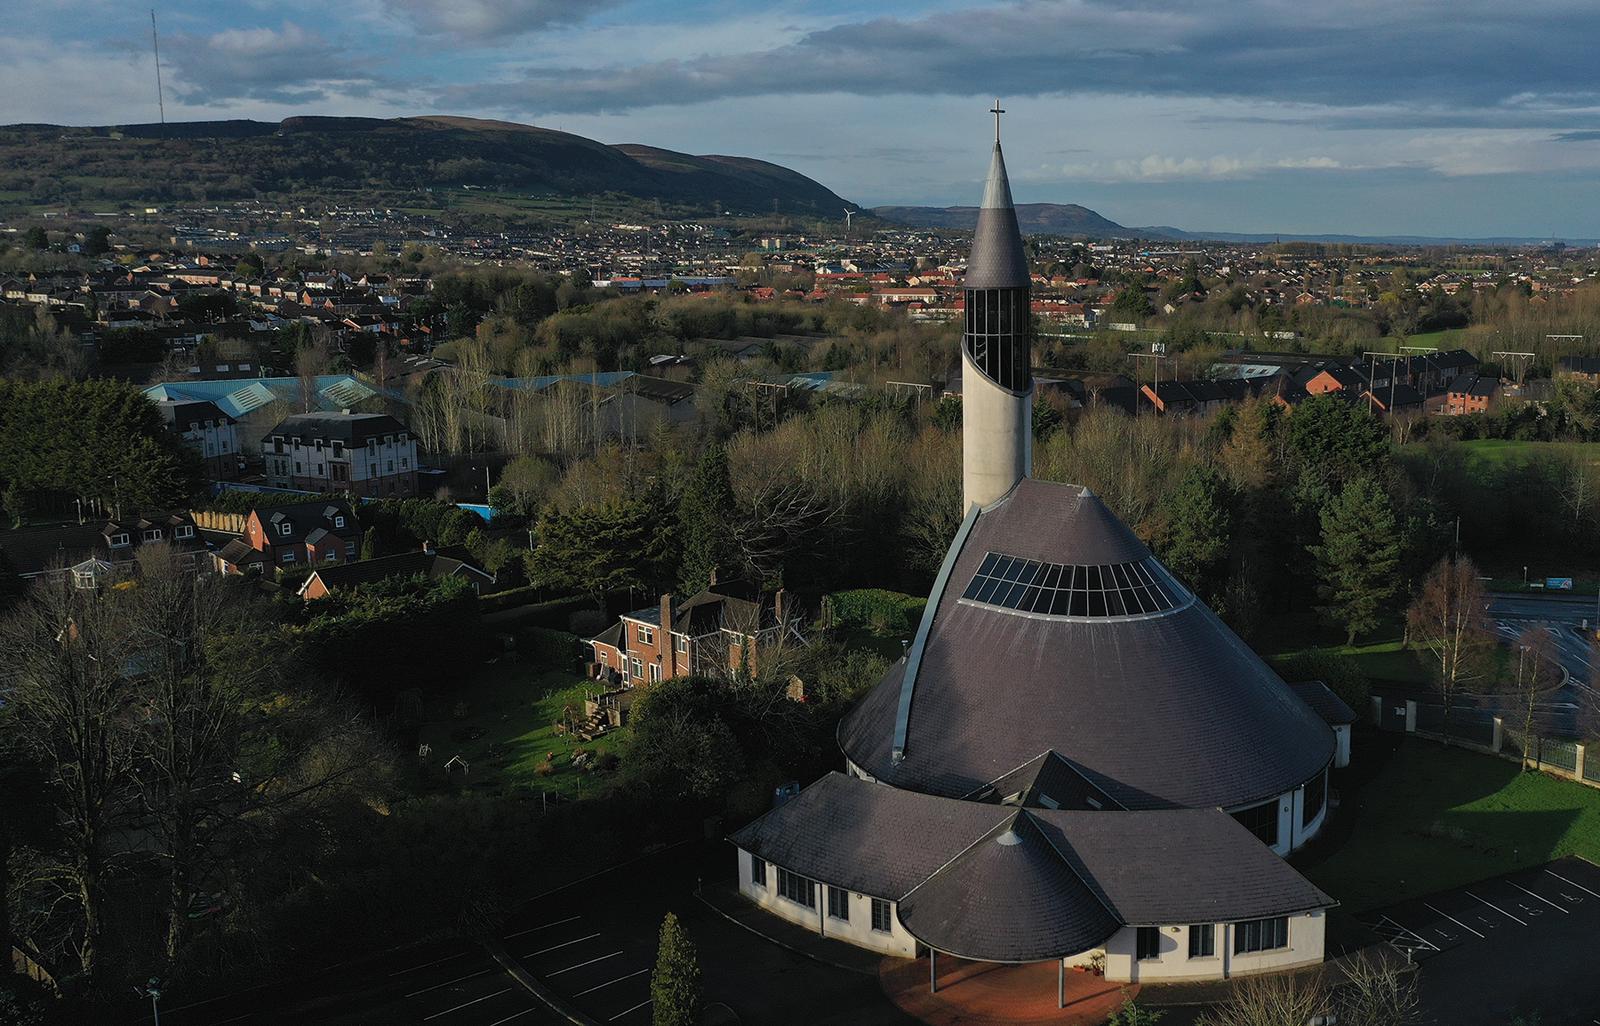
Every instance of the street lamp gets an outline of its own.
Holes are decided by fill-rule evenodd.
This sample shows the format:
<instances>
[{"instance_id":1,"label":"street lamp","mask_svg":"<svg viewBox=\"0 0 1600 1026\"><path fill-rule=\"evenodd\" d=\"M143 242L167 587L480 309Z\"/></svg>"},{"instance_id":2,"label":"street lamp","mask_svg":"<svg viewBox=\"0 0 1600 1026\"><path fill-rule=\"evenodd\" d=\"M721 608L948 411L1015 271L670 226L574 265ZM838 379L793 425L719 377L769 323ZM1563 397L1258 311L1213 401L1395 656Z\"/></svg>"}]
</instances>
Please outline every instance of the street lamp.
<instances>
[{"instance_id":1,"label":"street lamp","mask_svg":"<svg viewBox=\"0 0 1600 1026\"><path fill-rule=\"evenodd\" d=\"M152 976L142 988L138 985L134 985L134 992L142 996L148 996L151 1002L154 1026L159 1026L159 1007L158 1002L161 995L159 978Z\"/></svg>"}]
</instances>

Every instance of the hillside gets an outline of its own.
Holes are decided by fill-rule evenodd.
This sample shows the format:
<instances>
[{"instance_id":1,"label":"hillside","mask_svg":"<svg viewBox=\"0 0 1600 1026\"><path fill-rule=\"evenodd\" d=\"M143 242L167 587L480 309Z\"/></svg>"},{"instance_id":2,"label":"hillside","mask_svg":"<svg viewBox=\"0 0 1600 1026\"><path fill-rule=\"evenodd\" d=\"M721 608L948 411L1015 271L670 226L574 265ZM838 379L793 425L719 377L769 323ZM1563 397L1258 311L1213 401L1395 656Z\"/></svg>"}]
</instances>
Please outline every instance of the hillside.
<instances>
[{"instance_id":1,"label":"hillside","mask_svg":"<svg viewBox=\"0 0 1600 1026\"><path fill-rule=\"evenodd\" d=\"M849 203L819 183L784 167L749 158L687 155L643 146L611 146L573 134L514 123L458 117L370 118L294 117L277 124L244 120L108 127L0 126L0 196L27 203L99 203L245 199L262 196L361 191L378 194L471 186L501 192L580 197L611 193L711 212L772 213L775 199L782 214L837 217Z\"/></svg>"},{"instance_id":2,"label":"hillside","mask_svg":"<svg viewBox=\"0 0 1600 1026\"><path fill-rule=\"evenodd\" d=\"M1103 217L1094 211L1076 204L1033 203L1016 205L1019 226L1025 234L1082 235L1096 237L1122 236L1127 237L1140 234L1140 230L1127 228ZM886 221L916 227L962 229L975 227L978 208L966 206L950 207L881 206L872 209L872 213Z\"/></svg>"}]
</instances>

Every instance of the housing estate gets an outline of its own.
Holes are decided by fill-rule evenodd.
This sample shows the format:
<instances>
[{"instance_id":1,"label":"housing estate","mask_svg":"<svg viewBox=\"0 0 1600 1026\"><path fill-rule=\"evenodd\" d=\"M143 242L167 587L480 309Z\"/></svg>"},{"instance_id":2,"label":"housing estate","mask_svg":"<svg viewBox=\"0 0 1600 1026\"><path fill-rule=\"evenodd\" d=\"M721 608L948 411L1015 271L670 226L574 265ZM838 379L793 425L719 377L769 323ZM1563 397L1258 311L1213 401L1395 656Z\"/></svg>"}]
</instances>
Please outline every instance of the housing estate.
<instances>
[{"instance_id":1,"label":"housing estate","mask_svg":"<svg viewBox=\"0 0 1600 1026\"><path fill-rule=\"evenodd\" d=\"M354 561L358 558L362 530L349 504L341 500L316 500L252 510L247 519L244 534L229 541L212 555L216 568L221 573L263 572L269 569L317 567Z\"/></svg>"}]
</instances>

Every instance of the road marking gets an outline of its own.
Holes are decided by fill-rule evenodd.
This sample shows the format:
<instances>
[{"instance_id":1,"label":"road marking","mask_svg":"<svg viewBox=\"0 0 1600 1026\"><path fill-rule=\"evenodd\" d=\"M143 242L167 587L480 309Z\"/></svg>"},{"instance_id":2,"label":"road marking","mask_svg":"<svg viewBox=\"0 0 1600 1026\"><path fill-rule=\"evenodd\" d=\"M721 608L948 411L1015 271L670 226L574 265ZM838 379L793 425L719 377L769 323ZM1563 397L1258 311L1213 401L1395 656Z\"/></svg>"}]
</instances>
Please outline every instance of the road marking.
<instances>
[{"instance_id":1,"label":"road marking","mask_svg":"<svg viewBox=\"0 0 1600 1026\"><path fill-rule=\"evenodd\" d=\"M547 953L569 946L589 940L598 938L601 934L596 933L589 935L539 950L531 953L527 955L519 956L521 958L530 958Z\"/></svg>"},{"instance_id":2,"label":"road marking","mask_svg":"<svg viewBox=\"0 0 1600 1026\"><path fill-rule=\"evenodd\" d=\"M1530 890L1519 885L1511 881L1505 881L1512 886L1556 909L1566 914L1570 914L1569 910Z\"/></svg>"},{"instance_id":3,"label":"road marking","mask_svg":"<svg viewBox=\"0 0 1600 1026\"><path fill-rule=\"evenodd\" d=\"M581 968L622 954L621 950L608 954L559 970L546 974L546 977L551 977Z\"/></svg>"},{"instance_id":4,"label":"road marking","mask_svg":"<svg viewBox=\"0 0 1600 1026\"><path fill-rule=\"evenodd\" d=\"M1385 914L1372 929L1381 936L1385 936L1382 930L1382 924L1387 924L1392 931L1391 935L1385 937L1386 941L1399 950L1412 950L1396 942L1404 935L1414 939L1418 944L1427 949L1436 952L1442 950L1424 938Z\"/></svg>"},{"instance_id":5,"label":"road marking","mask_svg":"<svg viewBox=\"0 0 1600 1026\"><path fill-rule=\"evenodd\" d=\"M513 989L509 986L497 991L480 997L426 1017L422 1020L426 1022L435 1019L504 994L509 992Z\"/></svg>"},{"instance_id":6,"label":"road marking","mask_svg":"<svg viewBox=\"0 0 1600 1026\"><path fill-rule=\"evenodd\" d=\"M1574 882L1546 868L1545 872L1566 883L1595 897L1600 898L1600 894Z\"/></svg>"},{"instance_id":7,"label":"road marking","mask_svg":"<svg viewBox=\"0 0 1600 1026\"><path fill-rule=\"evenodd\" d=\"M500 1026L529 1013L536 1009L528 1008L496 1021L495 1023L490 1024L490 1026Z\"/></svg>"},{"instance_id":8,"label":"road marking","mask_svg":"<svg viewBox=\"0 0 1600 1026\"><path fill-rule=\"evenodd\" d=\"M1478 896L1469 891L1462 892L1522 925L1527 926L1527 922L1519 918Z\"/></svg>"},{"instance_id":9,"label":"road marking","mask_svg":"<svg viewBox=\"0 0 1600 1026\"><path fill-rule=\"evenodd\" d=\"M648 999L612 1017L609 1021L615 1021L652 1003L653 999Z\"/></svg>"},{"instance_id":10,"label":"road marking","mask_svg":"<svg viewBox=\"0 0 1600 1026\"><path fill-rule=\"evenodd\" d=\"M514 933L501 938L505 941L513 940L526 935L546 929L576 921L582 917L575 916L565 919L535 927Z\"/></svg>"},{"instance_id":11,"label":"road marking","mask_svg":"<svg viewBox=\"0 0 1600 1026\"><path fill-rule=\"evenodd\" d=\"M573 995L574 998L583 996L603 988L627 979L631 979L650 971L652 969L646 968L606 982L592 987Z\"/></svg>"},{"instance_id":12,"label":"road marking","mask_svg":"<svg viewBox=\"0 0 1600 1026\"><path fill-rule=\"evenodd\" d=\"M483 969L453 980L431 986L405 995L406 999L415 997L487 974L493 971L493 967Z\"/></svg>"},{"instance_id":13,"label":"road marking","mask_svg":"<svg viewBox=\"0 0 1600 1026\"><path fill-rule=\"evenodd\" d=\"M1480 933L1458 920L1427 902L1424 902L1425 906L1431 910L1449 920L1480 939L1485 939L1484 935Z\"/></svg>"},{"instance_id":14,"label":"road marking","mask_svg":"<svg viewBox=\"0 0 1600 1026\"><path fill-rule=\"evenodd\" d=\"M395 977L464 957L474 952L467 951L428 962L402 970L390 973L390 977Z\"/></svg>"}]
</instances>

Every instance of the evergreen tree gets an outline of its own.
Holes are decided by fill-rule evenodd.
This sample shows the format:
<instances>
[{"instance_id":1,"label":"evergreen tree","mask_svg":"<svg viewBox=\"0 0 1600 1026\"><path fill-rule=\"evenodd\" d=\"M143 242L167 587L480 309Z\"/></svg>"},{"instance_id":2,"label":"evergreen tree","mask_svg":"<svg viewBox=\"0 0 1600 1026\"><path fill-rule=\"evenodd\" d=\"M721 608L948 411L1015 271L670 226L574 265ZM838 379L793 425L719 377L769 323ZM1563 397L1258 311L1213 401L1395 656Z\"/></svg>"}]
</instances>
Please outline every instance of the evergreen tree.
<instances>
[{"instance_id":1,"label":"evergreen tree","mask_svg":"<svg viewBox=\"0 0 1600 1026\"><path fill-rule=\"evenodd\" d=\"M1321 513L1321 544L1309 548L1316 561L1318 592L1323 604L1317 608L1326 618L1346 631L1346 643L1352 645L1357 635L1371 631L1380 625L1384 609L1397 593L1400 546L1395 515L1386 492L1370 477L1362 476L1347 483Z\"/></svg>"},{"instance_id":2,"label":"evergreen tree","mask_svg":"<svg viewBox=\"0 0 1600 1026\"><path fill-rule=\"evenodd\" d=\"M1210 466L1194 466L1186 473L1177 487L1165 500L1168 517L1166 543L1162 547L1163 558L1168 567L1211 604L1215 604L1224 579L1232 532L1232 518L1228 489L1220 474Z\"/></svg>"},{"instance_id":3,"label":"evergreen tree","mask_svg":"<svg viewBox=\"0 0 1600 1026\"><path fill-rule=\"evenodd\" d=\"M1263 488L1272 480L1276 470L1276 455L1275 442L1278 424L1277 408L1270 398L1249 399L1237 406L1234 422L1219 457L1220 463L1235 487L1247 491Z\"/></svg>"},{"instance_id":4,"label":"evergreen tree","mask_svg":"<svg viewBox=\"0 0 1600 1026\"><path fill-rule=\"evenodd\" d=\"M1363 403L1351 402L1326 394L1311 397L1300 403L1288 420L1288 445L1304 468L1315 468L1323 477L1336 484L1341 484L1359 475L1377 473L1392 460L1392 446L1385 428Z\"/></svg>"},{"instance_id":5,"label":"evergreen tree","mask_svg":"<svg viewBox=\"0 0 1600 1026\"><path fill-rule=\"evenodd\" d=\"M359 559L366 560L376 558L378 554L377 527L368 527L363 534L359 555Z\"/></svg>"},{"instance_id":6,"label":"evergreen tree","mask_svg":"<svg viewBox=\"0 0 1600 1026\"><path fill-rule=\"evenodd\" d=\"M660 516L658 506L640 499L622 499L600 506L563 511L552 509L541 518L537 526L538 546L528 560L530 582L541 586L583 591L602 606L607 592L629 589L649 592L661 583L661 568L671 539L667 519Z\"/></svg>"},{"instance_id":7,"label":"evergreen tree","mask_svg":"<svg viewBox=\"0 0 1600 1026\"><path fill-rule=\"evenodd\" d=\"M669 912L664 918L660 933L657 962L651 980L653 1026L696 1026L702 1004L700 967L695 946L675 914Z\"/></svg>"},{"instance_id":8,"label":"evergreen tree","mask_svg":"<svg viewBox=\"0 0 1600 1026\"><path fill-rule=\"evenodd\" d=\"M712 446L701 455L698 465L679 500L680 548L682 559L678 574L678 587L684 595L692 595L706 588L714 572L725 570L738 562L731 531L737 508L732 489L727 452L722 446Z\"/></svg>"}]
</instances>

